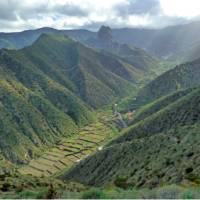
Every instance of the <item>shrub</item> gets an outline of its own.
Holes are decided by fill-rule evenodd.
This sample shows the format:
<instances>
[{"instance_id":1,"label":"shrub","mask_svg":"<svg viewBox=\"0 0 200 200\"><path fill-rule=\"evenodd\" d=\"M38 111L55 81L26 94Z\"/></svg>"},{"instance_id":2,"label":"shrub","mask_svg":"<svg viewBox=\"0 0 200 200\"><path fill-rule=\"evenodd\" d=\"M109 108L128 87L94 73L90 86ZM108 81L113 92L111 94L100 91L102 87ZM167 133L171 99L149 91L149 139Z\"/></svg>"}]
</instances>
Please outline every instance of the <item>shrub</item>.
<instances>
[{"instance_id":1,"label":"shrub","mask_svg":"<svg viewBox=\"0 0 200 200\"><path fill-rule=\"evenodd\" d=\"M126 177L117 177L114 182L115 186L125 189L127 189L129 186L128 182L127 184L127 179L129 178Z\"/></svg>"},{"instance_id":2,"label":"shrub","mask_svg":"<svg viewBox=\"0 0 200 200\"><path fill-rule=\"evenodd\" d=\"M1 189L0 187L1 191L6 192L10 190L11 186L11 184L7 182L4 182L2 185Z\"/></svg>"},{"instance_id":3,"label":"shrub","mask_svg":"<svg viewBox=\"0 0 200 200\"><path fill-rule=\"evenodd\" d=\"M200 188L190 188L185 190L181 193L180 198L185 199L199 199L200 197Z\"/></svg>"},{"instance_id":4,"label":"shrub","mask_svg":"<svg viewBox=\"0 0 200 200\"><path fill-rule=\"evenodd\" d=\"M85 199L106 199L106 195L101 189L95 188L93 188L83 193L82 198Z\"/></svg>"},{"instance_id":5,"label":"shrub","mask_svg":"<svg viewBox=\"0 0 200 200\"><path fill-rule=\"evenodd\" d=\"M113 199L141 199L142 197L139 192L138 190L134 189L135 188L125 190L123 189L117 188L119 189L116 189L111 191L107 191L106 196L108 197L106 198Z\"/></svg>"},{"instance_id":6,"label":"shrub","mask_svg":"<svg viewBox=\"0 0 200 200\"><path fill-rule=\"evenodd\" d=\"M190 173L186 175L185 178L190 181L198 185L200 184L200 177L193 173Z\"/></svg>"},{"instance_id":7,"label":"shrub","mask_svg":"<svg viewBox=\"0 0 200 200\"><path fill-rule=\"evenodd\" d=\"M46 195L46 199L53 199L57 198L57 194L58 195L55 189L51 183L50 186Z\"/></svg>"},{"instance_id":8,"label":"shrub","mask_svg":"<svg viewBox=\"0 0 200 200\"><path fill-rule=\"evenodd\" d=\"M178 199L180 195L182 189L181 188L181 187L173 185L169 186L166 186L161 188L157 190L157 198L162 199Z\"/></svg>"},{"instance_id":9,"label":"shrub","mask_svg":"<svg viewBox=\"0 0 200 200\"><path fill-rule=\"evenodd\" d=\"M17 198L25 199L29 198L36 199L42 199L46 197L48 191L47 188L44 188L40 190L36 192L36 191L29 190L25 190L19 193L18 197Z\"/></svg>"}]
</instances>

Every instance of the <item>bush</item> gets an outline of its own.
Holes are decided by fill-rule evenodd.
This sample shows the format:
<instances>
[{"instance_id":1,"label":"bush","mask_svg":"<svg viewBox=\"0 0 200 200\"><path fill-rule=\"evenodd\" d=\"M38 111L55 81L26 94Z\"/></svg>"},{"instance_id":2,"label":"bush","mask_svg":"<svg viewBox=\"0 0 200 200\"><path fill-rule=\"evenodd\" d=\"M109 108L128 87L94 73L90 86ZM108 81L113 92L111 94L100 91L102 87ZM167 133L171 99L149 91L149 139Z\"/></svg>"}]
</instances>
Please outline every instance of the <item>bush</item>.
<instances>
[{"instance_id":1,"label":"bush","mask_svg":"<svg viewBox=\"0 0 200 200\"><path fill-rule=\"evenodd\" d=\"M51 183L45 198L48 199L53 199L57 198L57 194L58 195L55 189Z\"/></svg>"},{"instance_id":2,"label":"bush","mask_svg":"<svg viewBox=\"0 0 200 200\"><path fill-rule=\"evenodd\" d=\"M116 188L115 189L111 191L107 191L106 196L108 197L106 198L113 199L141 199L142 197L139 192L139 191L133 188L131 189L123 190L125 189Z\"/></svg>"},{"instance_id":3,"label":"bush","mask_svg":"<svg viewBox=\"0 0 200 200\"><path fill-rule=\"evenodd\" d=\"M197 175L193 173L189 173L188 176L187 174L185 178L190 181L198 185L200 184L200 177Z\"/></svg>"},{"instance_id":4,"label":"bush","mask_svg":"<svg viewBox=\"0 0 200 200\"><path fill-rule=\"evenodd\" d=\"M106 199L106 195L102 190L97 188L92 188L94 189L91 189L83 193L82 198L85 199Z\"/></svg>"},{"instance_id":5,"label":"bush","mask_svg":"<svg viewBox=\"0 0 200 200\"><path fill-rule=\"evenodd\" d=\"M166 186L161 188L157 190L157 198L162 199L178 199L180 195L182 188L178 186L172 185L170 186Z\"/></svg>"},{"instance_id":6,"label":"bush","mask_svg":"<svg viewBox=\"0 0 200 200\"><path fill-rule=\"evenodd\" d=\"M17 198L25 199L29 198L34 199L41 199L45 198L48 192L48 189L46 188L45 188L41 189L42 190L36 192L36 191L29 190L25 190L19 193L18 197Z\"/></svg>"},{"instance_id":7,"label":"bush","mask_svg":"<svg viewBox=\"0 0 200 200\"><path fill-rule=\"evenodd\" d=\"M181 193L180 198L185 199L199 199L200 197L200 188L190 188L185 190Z\"/></svg>"},{"instance_id":8,"label":"bush","mask_svg":"<svg viewBox=\"0 0 200 200\"><path fill-rule=\"evenodd\" d=\"M127 179L129 178L125 177L117 177L114 182L115 186L116 186L120 188L126 189L130 186L127 182Z\"/></svg>"}]
</instances>

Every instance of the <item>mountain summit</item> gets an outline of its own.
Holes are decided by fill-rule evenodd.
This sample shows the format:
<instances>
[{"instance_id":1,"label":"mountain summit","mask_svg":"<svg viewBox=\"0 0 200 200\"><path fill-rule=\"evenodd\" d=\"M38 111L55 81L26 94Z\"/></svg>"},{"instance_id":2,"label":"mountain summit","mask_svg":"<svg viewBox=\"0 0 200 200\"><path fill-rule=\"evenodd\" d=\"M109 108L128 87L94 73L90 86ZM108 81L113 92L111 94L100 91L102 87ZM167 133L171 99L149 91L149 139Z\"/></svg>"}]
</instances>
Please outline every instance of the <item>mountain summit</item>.
<instances>
[{"instance_id":1,"label":"mountain summit","mask_svg":"<svg viewBox=\"0 0 200 200\"><path fill-rule=\"evenodd\" d=\"M112 35L112 29L110 27L106 26L101 26L97 34L99 39L106 40L112 40L113 36Z\"/></svg>"}]
</instances>

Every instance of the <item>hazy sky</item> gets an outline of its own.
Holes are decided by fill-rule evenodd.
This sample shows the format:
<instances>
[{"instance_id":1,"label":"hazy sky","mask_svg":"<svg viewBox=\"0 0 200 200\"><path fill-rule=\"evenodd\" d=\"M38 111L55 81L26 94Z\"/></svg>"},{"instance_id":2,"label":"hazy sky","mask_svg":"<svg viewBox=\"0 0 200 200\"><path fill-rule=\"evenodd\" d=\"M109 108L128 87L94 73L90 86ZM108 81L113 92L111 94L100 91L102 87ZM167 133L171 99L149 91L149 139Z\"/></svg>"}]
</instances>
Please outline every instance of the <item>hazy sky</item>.
<instances>
[{"instance_id":1,"label":"hazy sky","mask_svg":"<svg viewBox=\"0 0 200 200\"><path fill-rule=\"evenodd\" d=\"M32 29L42 27L50 27L62 29L85 28L92 30L96 30L100 25L104 24L113 27L133 27L137 26L154 27L163 27L169 25L179 24L199 19L200 15L200 0L0 0L0 32L21 31L19 30Z\"/></svg>"}]
</instances>

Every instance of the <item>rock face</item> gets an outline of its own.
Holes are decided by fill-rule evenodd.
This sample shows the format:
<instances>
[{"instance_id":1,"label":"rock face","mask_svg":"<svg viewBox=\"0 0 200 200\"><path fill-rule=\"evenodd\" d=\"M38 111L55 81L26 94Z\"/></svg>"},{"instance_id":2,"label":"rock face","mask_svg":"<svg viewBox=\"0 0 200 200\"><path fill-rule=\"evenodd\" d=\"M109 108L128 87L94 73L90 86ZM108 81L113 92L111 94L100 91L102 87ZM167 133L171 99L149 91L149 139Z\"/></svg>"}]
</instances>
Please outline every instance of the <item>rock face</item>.
<instances>
[{"instance_id":1,"label":"rock face","mask_svg":"<svg viewBox=\"0 0 200 200\"><path fill-rule=\"evenodd\" d=\"M110 27L106 26L101 26L98 32L98 38L104 40L111 40L112 38L112 31Z\"/></svg>"}]
</instances>

